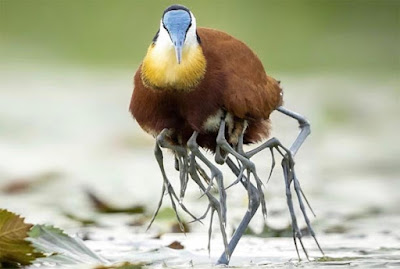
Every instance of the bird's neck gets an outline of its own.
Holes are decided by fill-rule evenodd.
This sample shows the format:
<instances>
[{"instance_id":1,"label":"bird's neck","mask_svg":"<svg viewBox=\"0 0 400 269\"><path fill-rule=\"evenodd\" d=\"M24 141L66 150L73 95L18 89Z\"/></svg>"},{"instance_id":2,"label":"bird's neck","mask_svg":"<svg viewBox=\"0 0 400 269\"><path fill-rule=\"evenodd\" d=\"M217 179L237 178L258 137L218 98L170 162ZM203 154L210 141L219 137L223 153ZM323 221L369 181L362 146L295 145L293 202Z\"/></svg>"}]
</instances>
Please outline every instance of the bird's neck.
<instances>
[{"instance_id":1,"label":"bird's neck","mask_svg":"<svg viewBox=\"0 0 400 269\"><path fill-rule=\"evenodd\" d=\"M151 44L149 48L142 64L141 75L144 85L155 89L162 90L164 89L182 91L189 91L195 88L205 75L206 69L206 61L201 46L198 44L185 45L182 52L182 60L180 64L178 64L173 46L162 46L157 44Z\"/></svg>"}]
</instances>

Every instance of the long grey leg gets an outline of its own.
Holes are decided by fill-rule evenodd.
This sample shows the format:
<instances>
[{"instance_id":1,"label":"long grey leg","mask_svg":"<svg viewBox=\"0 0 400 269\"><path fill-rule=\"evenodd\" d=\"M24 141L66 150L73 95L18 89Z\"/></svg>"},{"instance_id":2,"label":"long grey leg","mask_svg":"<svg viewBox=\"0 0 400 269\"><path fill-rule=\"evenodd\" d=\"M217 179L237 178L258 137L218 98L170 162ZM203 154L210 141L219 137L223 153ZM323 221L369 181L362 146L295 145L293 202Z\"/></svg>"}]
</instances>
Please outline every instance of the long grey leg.
<instances>
[{"instance_id":1,"label":"long grey leg","mask_svg":"<svg viewBox=\"0 0 400 269\"><path fill-rule=\"evenodd\" d=\"M286 115L297 120L299 122L301 130L298 136L290 148L290 149L285 148L276 138L272 138L256 148L246 153L246 155L250 158L264 149L269 148L273 154L273 149L275 149L283 156L282 165L284 172L287 198L289 210L292 220L293 232L296 249L297 251L296 237L298 238L308 259L308 255L301 240L302 235L298 227L293 206L290 186L292 181L293 181L300 208L307 225L308 230L315 240L316 243L322 254L324 254L315 236L315 233L312 228L303 203L302 197L304 198L312 213L315 215L309 203L300 186L300 184L296 176L295 176L293 156L297 153L300 147L304 142L306 138L310 133L310 124L304 117L281 106L277 110ZM274 156L272 155L273 161L273 167L275 162ZM282 154L281 148L284 152Z\"/></svg>"},{"instance_id":2,"label":"long grey leg","mask_svg":"<svg viewBox=\"0 0 400 269\"><path fill-rule=\"evenodd\" d=\"M281 106L276 109L276 110L288 116L297 120L299 124L299 126L301 130L298 136L290 148L291 153L292 151L292 156L296 156L295 155L307 137L311 132L310 125L309 121L303 116L295 112L289 110L282 106Z\"/></svg>"},{"instance_id":3,"label":"long grey leg","mask_svg":"<svg viewBox=\"0 0 400 269\"><path fill-rule=\"evenodd\" d=\"M260 195L261 201L262 212L265 219L266 219L267 211L265 203L264 194L262 188L262 182L258 176L255 165L253 162L251 162L247 156L244 156L232 148L230 144L227 141L225 137L225 119L221 119L219 131L217 137L217 145L220 147L226 152L236 157L248 171L248 179L250 182L250 173L253 175L256 182L257 187L259 195Z\"/></svg>"},{"instance_id":4,"label":"long grey leg","mask_svg":"<svg viewBox=\"0 0 400 269\"><path fill-rule=\"evenodd\" d=\"M180 201L182 201L185 193L188 181L188 160L187 151L185 147L171 144L165 137L169 136L171 131L167 129L164 129L157 137L157 143L158 143L160 147L171 149L175 154L175 169L179 171L180 177L181 188L180 189Z\"/></svg>"},{"instance_id":5,"label":"long grey leg","mask_svg":"<svg viewBox=\"0 0 400 269\"><path fill-rule=\"evenodd\" d=\"M290 214L292 221L293 238L299 260L300 260L300 257L297 245L296 239L297 237L299 241L308 260L309 258L308 254L307 252L302 241L302 235L301 231L298 227L297 220L294 210L292 195L290 188L290 180L291 176L290 174L289 165L286 163L290 160L283 159L282 164L283 169L284 173L284 177L286 189L287 204L288 204Z\"/></svg>"},{"instance_id":6,"label":"long grey leg","mask_svg":"<svg viewBox=\"0 0 400 269\"><path fill-rule=\"evenodd\" d=\"M182 147L176 146L173 148L180 148L180 150L179 151L175 151L175 161L178 163L174 165L178 165L178 169L180 176L181 189L180 190L180 200L182 201L184 197L186 190L188 182L188 156L186 150Z\"/></svg>"},{"instance_id":7,"label":"long grey leg","mask_svg":"<svg viewBox=\"0 0 400 269\"><path fill-rule=\"evenodd\" d=\"M166 189L165 186L165 182L162 187L162 191L160 199L158 203L158 205L155 212L154 213L151 220L148 225L146 231L148 231L152 225L162 205L163 200L165 193Z\"/></svg>"},{"instance_id":8,"label":"long grey leg","mask_svg":"<svg viewBox=\"0 0 400 269\"><path fill-rule=\"evenodd\" d=\"M211 210L211 215L209 233L209 242L208 246L210 249L210 242L212 229L211 228L212 223L213 219L214 211L217 211L219 220L220 228L225 248L225 253L229 258L227 239L225 227L226 225L226 194L223 182L222 172L217 168L200 152L199 147L197 143L197 139L198 133L195 131L187 143L188 146L191 152L190 167L190 174L192 178L197 184L203 192L208 198L210 204ZM212 184L213 178L216 178L217 183L219 192L220 199L219 203L208 190L205 188L200 179L197 173L197 169L204 173L199 165L196 165L196 157L198 158L211 170L210 185Z\"/></svg>"},{"instance_id":9,"label":"long grey leg","mask_svg":"<svg viewBox=\"0 0 400 269\"><path fill-rule=\"evenodd\" d=\"M295 112L289 110L282 106L281 106L277 108L277 110L286 115L297 120L299 124L299 126L301 130L298 136L290 148L291 153L292 151L292 156L294 156L297 152L308 136L311 132L310 124L308 120L303 116ZM300 184L296 177L295 180L297 183L298 188L305 200L314 216L316 216L315 215L309 203L300 186Z\"/></svg>"},{"instance_id":10,"label":"long grey leg","mask_svg":"<svg viewBox=\"0 0 400 269\"><path fill-rule=\"evenodd\" d=\"M298 198L300 208L302 212L309 232L314 239L316 244L323 255L325 255L316 237L316 235L312 227L309 219L307 215L305 207L302 201L302 195L305 197L302 191L298 182L299 182L297 178L294 170L292 170L294 181L293 179L294 184L294 188L297 196Z\"/></svg>"},{"instance_id":11,"label":"long grey leg","mask_svg":"<svg viewBox=\"0 0 400 269\"><path fill-rule=\"evenodd\" d=\"M299 124L301 130L298 136L290 148L293 157L297 153L299 149L306 139L311 132L310 124L308 120L303 116L295 112L289 110L282 106L277 108L277 110L286 115L297 120ZM298 199L300 207L307 225L307 227L311 235L314 239L320 251L324 256L324 253L317 240L314 230L313 230L305 209L304 205L302 201L303 196L312 213L315 217L315 214L312 209L308 201L301 188L300 183L295 174L294 167L290 169L292 170L294 186Z\"/></svg>"},{"instance_id":12,"label":"long grey leg","mask_svg":"<svg viewBox=\"0 0 400 269\"><path fill-rule=\"evenodd\" d=\"M259 192L250 182L244 175L240 181L245 188L249 190L249 198L252 200L249 203L249 207L242 220L229 243L228 248L229 256L227 256L225 252L221 255L218 261L218 264L229 264L229 258L232 254L240 239L244 233L249 223L259 207L260 203L260 199ZM240 171L239 169L231 159L227 156L226 162L234 174L239 177Z\"/></svg>"},{"instance_id":13,"label":"long grey leg","mask_svg":"<svg viewBox=\"0 0 400 269\"><path fill-rule=\"evenodd\" d=\"M283 156L282 165L286 189L287 202L291 219L292 220L293 238L296 250L299 259L300 261L300 256L298 250L296 238L298 239L302 247L307 259L309 259L308 254L306 250L302 241L302 234L298 226L293 204L292 195L291 191L290 186L293 176L293 172L294 164L291 152L282 145L276 138L272 138L257 148L245 154L249 157L253 157L252 156L266 148L270 148L271 149L276 148L281 155ZM285 155L280 151L279 146L287 153ZM273 158L273 166L275 161ZM308 219L306 214L305 217ZM305 210L303 213L305 214Z\"/></svg>"},{"instance_id":14,"label":"long grey leg","mask_svg":"<svg viewBox=\"0 0 400 269\"><path fill-rule=\"evenodd\" d=\"M239 137L237 147L236 145L237 151L237 152L243 156L246 156L244 151L243 149L244 139L244 135L246 131L247 127L247 122L245 121L243 130L242 131ZM227 189L235 185L240 182L243 176L244 170L245 172L245 168L244 166L240 164L240 163L238 159L239 173L237 176L237 179L226 188ZM218 144L217 148L221 147ZM216 155L218 154L218 152L217 151ZM216 156L217 157L215 158L220 158L218 157ZM248 177L249 179L249 174ZM222 159L222 156L221 157Z\"/></svg>"},{"instance_id":15,"label":"long grey leg","mask_svg":"<svg viewBox=\"0 0 400 269\"><path fill-rule=\"evenodd\" d=\"M219 196L220 196L221 216L221 220L223 224L223 226L226 226L226 193L223 182L223 176L221 171L213 164L200 152L199 147L196 140L197 140L198 132L195 131L187 143L188 146L192 154L193 155L200 159L210 170L211 171L210 184L211 185L214 178L215 178L218 186ZM207 188L204 192L206 195L209 191Z\"/></svg>"},{"instance_id":16,"label":"long grey leg","mask_svg":"<svg viewBox=\"0 0 400 269\"><path fill-rule=\"evenodd\" d=\"M196 169L197 171L201 176L207 184L210 184L211 180L203 168L196 162Z\"/></svg>"},{"instance_id":17,"label":"long grey leg","mask_svg":"<svg viewBox=\"0 0 400 269\"><path fill-rule=\"evenodd\" d=\"M163 155L161 150L158 144L156 144L155 149L155 155L161 171L163 177L164 183L164 185L162 193L164 193L165 189L169 191L168 192L171 202L173 208L177 218L181 230L183 231L184 229L181 219L177 211L176 205L174 199L175 198L177 199L175 192L166 175L163 163ZM152 224L156 216L157 215L162 203L163 196L162 196L159 202L158 206L154 215L150 223L150 225Z\"/></svg>"},{"instance_id":18,"label":"long grey leg","mask_svg":"<svg viewBox=\"0 0 400 269\"><path fill-rule=\"evenodd\" d=\"M225 249L225 254L229 257L227 238L225 229L225 225L222 219L222 207L220 202L209 192L208 192L206 188L201 181L199 175L197 174L196 163L195 159L196 155L192 152L190 156L190 161L189 172L193 180L199 187L207 197L209 201L209 206L205 214L200 218L204 218L211 208L211 214L209 230L208 246L208 250L210 254L210 244L212 229L213 215L216 210L219 218L220 228ZM196 151L194 148L195 144L192 144L196 141L191 141L191 147Z\"/></svg>"},{"instance_id":19,"label":"long grey leg","mask_svg":"<svg viewBox=\"0 0 400 269\"><path fill-rule=\"evenodd\" d=\"M172 149L176 151L183 151L177 146L172 146L166 141L165 137L168 133L168 129L164 129L157 138L157 142L155 148L154 153L163 177L164 185L162 190L162 194L157 208L150 223L148 228L150 227L159 211L162 204L163 195L167 189L171 202L172 206L174 210L182 232L184 229L181 219L178 213L175 201L177 201L181 208L194 219L196 218L183 204L178 198L167 176L164 168L163 159L163 155L160 146L163 147Z\"/></svg>"}]
</instances>

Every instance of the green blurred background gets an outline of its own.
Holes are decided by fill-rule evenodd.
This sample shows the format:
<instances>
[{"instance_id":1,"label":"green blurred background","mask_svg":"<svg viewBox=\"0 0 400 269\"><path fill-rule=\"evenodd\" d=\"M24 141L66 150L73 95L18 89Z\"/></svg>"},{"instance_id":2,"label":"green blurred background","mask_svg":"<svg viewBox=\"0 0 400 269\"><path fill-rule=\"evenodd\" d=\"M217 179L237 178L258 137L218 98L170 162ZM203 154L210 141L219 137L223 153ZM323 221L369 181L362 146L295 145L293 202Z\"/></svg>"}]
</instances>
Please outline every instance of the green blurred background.
<instances>
[{"instance_id":1,"label":"green blurred background","mask_svg":"<svg viewBox=\"0 0 400 269\"><path fill-rule=\"evenodd\" d=\"M161 14L168 5L178 2L188 6L196 16L199 26L215 28L225 31L242 40L257 52L269 72L333 72L371 72L388 73L399 72L399 49L400 45L399 24L399 1L372 0L334 1L323 0L291 1L286 0L262 1L168 1L122 0L118 1L92 0L35 0L0 0L1 62L21 62L60 63L111 68L134 68L140 63L151 40L158 28Z\"/></svg>"},{"instance_id":2,"label":"green blurred background","mask_svg":"<svg viewBox=\"0 0 400 269\"><path fill-rule=\"evenodd\" d=\"M74 0L0 0L0 206L24 216L32 223L49 223L65 229L82 229L80 221L70 215L94 221L98 227L113 227L117 231L127 223L133 223L130 215L118 216L130 221L124 222L112 215L106 216L97 212L87 195L87 189L113 204L124 207L134 204L144 205L146 213L136 233L144 233L148 218L156 207L161 186L161 176L153 155L154 139L141 130L128 111L132 88L132 78L158 28L163 9L176 2L189 6L197 19L198 25L223 30L247 43L260 57L268 73L281 81L285 92L285 106L306 116L312 123L312 133L296 157L296 173L319 218L312 220L324 247L339 257L360 257L360 268L371 266L370 261L393 262L394 267L398 266L400 229L400 145L399 140L400 90L400 1L368 0L246 1L228 0L224 1ZM266 189L267 206L270 213L268 226L287 229L289 220L282 174L277 166ZM228 190L228 222L234 229L247 209L247 195L238 185ZM273 133L287 147L293 142L298 132L297 122L274 112L271 117ZM197 216L202 215L207 204L193 184L189 185L185 201ZM270 168L269 154L254 156L260 178L265 182ZM296 255L291 238L286 238L289 252L282 255L283 247L274 248L282 266ZM165 154L165 167L173 185L179 182L172 156ZM270 249L261 251L256 248L270 244L252 242L247 248L263 257L270 254ZM262 218L259 214L252 223L255 232L262 224ZM229 171L223 170L227 185L235 179ZM123 232L117 239L102 246L117 244L127 236ZM333 234L346 236L335 241L323 236ZM195 224L192 231L206 231L205 226ZM198 251L197 241L188 242ZM157 220L159 231L166 228ZM248 265L250 255L246 259L242 264ZM167 253L159 259L176 254ZM166 199L163 206L171 207ZM202 254L208 257L205 247ZM126 257L133 255L130 249ZM107 246L105 253L112 252Z\"/></svg>"}]
</instances>

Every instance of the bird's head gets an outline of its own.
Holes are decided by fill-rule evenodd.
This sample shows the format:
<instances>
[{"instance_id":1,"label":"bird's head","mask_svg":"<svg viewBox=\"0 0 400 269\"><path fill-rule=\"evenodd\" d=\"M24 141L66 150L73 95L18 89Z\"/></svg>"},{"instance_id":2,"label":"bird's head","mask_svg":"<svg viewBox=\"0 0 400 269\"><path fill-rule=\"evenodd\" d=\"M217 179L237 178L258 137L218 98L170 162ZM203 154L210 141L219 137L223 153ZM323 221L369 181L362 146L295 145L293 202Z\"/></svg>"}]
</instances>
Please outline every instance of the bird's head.
<instances>
[{"instance_id":1,"label":"bird's head","mask_svg":"<svg viewBox=\"0 0 400 269\"><path fill-rule=\"evenodd\" d=\"M191 13L189 9L181 5L172 5L165 10L161 19L160 24L160 28L158 34L155 39L154 42L166 43L174 47L177 63L180 64L182 60L182 56L183 46L187 47L192 46L198 44L198 37L196 31L196 20L192 13Z\"/></svg>"},{"instance_id":2,"label":"bird's head","mask_svg":"<svg viewBox=\"0 0 400 269\"><path fill-rule=\"evenodd\" d=\"M179 5L173 5L164 10L160 23L160 27L151 44L148 50L142 66L142 81L148 86L157 89L168 88L172 89L187 90L193 89L200 81L204 76L206 68L206 60L200 43L200 39L197 33L196 20L192 12L186 7Z\"/></svg>"}]
</instances>

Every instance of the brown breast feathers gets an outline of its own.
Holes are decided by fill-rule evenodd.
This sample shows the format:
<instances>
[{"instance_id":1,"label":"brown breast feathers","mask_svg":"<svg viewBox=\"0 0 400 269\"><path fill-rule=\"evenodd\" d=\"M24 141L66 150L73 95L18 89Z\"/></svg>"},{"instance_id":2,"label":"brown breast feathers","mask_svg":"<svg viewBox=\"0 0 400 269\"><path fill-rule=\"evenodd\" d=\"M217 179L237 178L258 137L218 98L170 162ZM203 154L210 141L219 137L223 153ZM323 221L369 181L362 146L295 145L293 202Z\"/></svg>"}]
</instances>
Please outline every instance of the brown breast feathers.
<instances>
[{"instance_id":1,"label":"brown breast feathers","mask_svg":"<svg viewBox=\"0 0 400 269\"><path fill-rule=\"evenodd\" d=\"M247 119L249 124L245 136L245 143L256 142L268 136L269 127L268 122L270 113L282 103L281 90L276 80L266 75L262 64L256 55L242 42L225 33L215 30L203 28L197 28L201 40L201 44L207 63L204 79L192 91L174 91L173 89L157 90L145 87L141 79L141 67L137 70L134 80L134 89L130 105L130 111L142 128L152 135L156 135L165 128L174 129L176 134L175 143L186 143L191 134L194 130L200 132L198 144L211 150L215 150L215 139L217 130L205 129L205 123L222 109L231 115L234 120L233 125ZM230 126L233 133L234 126Z\"/></svg>"}]
</instances>

